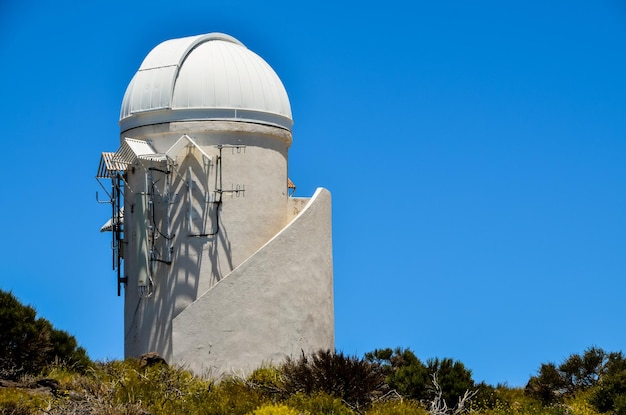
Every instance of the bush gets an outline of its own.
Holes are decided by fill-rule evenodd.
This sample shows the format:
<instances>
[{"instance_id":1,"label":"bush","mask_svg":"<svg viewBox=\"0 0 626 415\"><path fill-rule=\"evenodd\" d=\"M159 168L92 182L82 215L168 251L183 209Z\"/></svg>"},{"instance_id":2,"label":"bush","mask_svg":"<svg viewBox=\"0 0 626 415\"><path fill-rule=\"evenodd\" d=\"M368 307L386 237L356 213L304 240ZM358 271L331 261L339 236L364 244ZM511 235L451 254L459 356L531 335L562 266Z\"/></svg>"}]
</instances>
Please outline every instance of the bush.
<instances>
[{"instance_id":1,"label":"bush","mask_svg":"<svg viewBox=\"0 0 626 415\"><path fill-rule=\"evenodd\" d=\"M85 349L78 346L77 340L67 332L60 330L51 328L50 337L51 349L48 356L48 362L59 362L72 367L77 371L82 372L92 364L91 360L88 357Z\"/></svg>"},{"instance_id":2,"label":"bush","mask_svg":"<svg viewBox=\"0 0 626 415\"><path fill-rule=\"evenodd\" d=\"M583 355L573 354L564 362L559 367L559 371L563 379L565 389L567 393L573 393L577 391L585 390L597 383L604 371L608 356L603 350L599 348L592 347L585 350Z\"/></svg>"},{"instance_id":3,"label":"bush","mask_svg":"<svg viewBox=\"0 0 626 415\"><path fill-rule=\"evenodd\" d=\"M36 312L34 308L22 305L12 293L0 291L0 349L2 353L0 357L0 377L8 379L16 379L25 374L37 374L46 366L58 360L74 366L78 370L85 369L90 363L85 350L77 345L75 338L63 331L54 329L49 321L42 318L36 318Z\"/></svg>"},{"instance_id":4,"label":"bush","mask_svg":"<svg viewBox=\"0 0 626 415\"><path fill-rule=\"evenodd\" d=\"M593 406L590 402L590 390L582 392L577 393L572 396L568 397L565 402L565 406L567 409L567 415L598 415L600 414Z\"/></svg>"},{"instance_id":5,"label":"bush","mask_svg":"<svg viewBox=\"0 0 626 415\"><path fill-rule=\"evenodd\" d=\"M163 415L175 414L200 415L244 415L269 402L262 393L248 386L245 381L235 378L225 378L218 384L196 376L183 368L159 364L147 366L137 359L128 359L124 361L115 361L95 364L85 375L72 375L63 368L55 368L47 374L52 378L58 380L62 394L69 394L73 398L58 407L58 413L93 413L115 415L138 415L142 414ZM79 410L73 406L75 402L90 404Z\"/></svg>"},{"instance_id":6,"label":"bush","mask_svg":"<svg viewBox=\"0 0 626 415\"><path fill-rule=\"evenodd\" d=\"M608 375L602 379L598 387L592 393L590 397L591 404L600 412L611 412L618 415L626 415L626 371L620 372Z\"/></svg>"},{"instance_id":7,"label":"bush","mask_svg":"<svg viewBox=\"0 0 626 415\"><path fill-rule=\"evenodd\" d=\"M499 385L497 387L487 384L483 381L477 385L475 389L477 393L472 402L472 409L475 410L492 409L495 407L503 400L500 395L500 389L507 387Z\"/></svg>"},{"instance_id":8,"label":"bush","mask_svg":"<svg viewBox=\"0 0 626 415\"><path fill-rule=\"evenodd\" d=\"M316 393L311 395L297 394L291 396L285 401L288 405L306 414L319 415L352 415L355 413L347 407L339 398L323 393Z\"/></svg>"},{"instance_id":9,"label":"bush","mask_svg":"<svg viewBox=\"0 0 626 415\"><path fill-rule=\"evenodd\" d=\"M294 409L286 405L280 404L267 404L255 410L250 414L255 415L299 415L299 413Z\"/></svg>"},{"instance_id":10,"label":"bush","mask_svg":"<svg viewBox=\"0 0 626 415\"><path fill-rule=\"evenodd\" d=\"M411 350L407 349L397 348L394 350L388 348L384 349L377 349L372 352L366 353L365 359L377 365L380 371L385 375L385 379L390 388L395 390L404 397L419 400L425 399L428 394L429 377L427 368L415 355Z\"/></svg>"},{"instance_id":11,"label":"bush","mask_svg":"<svg viewBox=\"0 0 626 415\"><path fill-rule=\"evenodd\" d=\"M37 395L30 393L23 389L0 387L0 415L24 415L37 414L42 412L46 404L46 400L44 396Z\"/></svg>"},{"instance_id":12,"label":"bush","mask_svg":"<svg viewBox=\"0 0 626 415\"><path fill-rule=\"evenodd\" d=\"M626 370L626 360L621 352L617 353L607 353L600 348L590 347L581 355L573 354L557 367L554 363L545 363L541 365L538 375L531 378L525 388L528 395L540 400L545 406L563 402L566 397L585 391L602 383L602 379Z\"/></svg>"},{"instance_id":13,"label":"bush","mask_svg":"<svg viewBox=\"0 0 626 415\"><path fill-rule=\"evenodd\" d=\"M543 414L548 415L564 413L564 407L544 407L540 401L526 394L524 388L511 388L505 385L499 385L495 387L482 383L476 386L478 393L472 401L472 412L487 415L511 415L516 414L520 415L529 414L538 415Z\"/></svg>"},{"instance_id":14,"label":"bush","mask_svg":"<svg viewBox=\"0 0 626 415\"><path fill-rule=\"evenodd\" d=\"M531 377L525 388L526 393L530 396L541 401L543 405L551 405L562 401L562 397L566 390L566 383L558 369L553 363L547 363L541 365L538 376Z\"/></svg>"},{"instance_id":15,"label":"bush","mask_svg":"<svg viewBox=\"0 0 626 415\"><path fill-rule=\"evenodd\" d=\"M273 366L263 366L256 369L250 374L246 380L246 383L252 388L260 390L264 394L270 397L284 395L285 391L283 382L282 375L279 369Z\"/></svg>"},{"instance_id":16,"label":"bush","mask_svg":"<svg viewBox=\"0 0 626 415\"><path fill-rule=\"evenodd\" d=\"M0 376L4 378L16 379L21 375L27 373L34 373L40 370L45 364L51 349L50 340L50 328L47 322L36 318L36 311L31 307L21 305L17 299L10 293L0 291L0 348L3 352L0 358Z\"/></svg>"},{"instance_id":17,"label":"bush","mask_svg":"<svg viewBox=\"0 0 626 415\"><path fill-rule=\"evenodd\" d=\"M329 350L321 350L309 356L303 355L297 360L289 358L280 368L283 379L285 391L290 394L303 393L308 395L320 392L338 397L351 406L355 408L368 405L374 397L383 393L385 388L384 377L380 371L372 364L356 357L344 356L342 352L334 353Z\"/></svg>"},{"instance_id":18,"label":"bush","mask_svg":"<svg viewBox=\"0 0 626 415\"><path fill-rule=\"evenodd\" d=\"M436 375L442 394L442 398L449 407L454 407L462 396L468 391L471 391L474 387L474 382L472 378L471 371L464 366L460 361L455 361L449 358L440 359L436 358L427 361L427 369L430 376Z\"/></svg>"},{"instance_id":19,"label":"bush","mask_svg":"<svg viewBox=\"0 0 626 415\"><path fill-rule=\"evenodd\" d=\"M225 379L219 385L215 385L208 381L195 376L190 372L181 368L172 367L165 364L157 364L153 366L143 366L139 360L129 359L124 362L113 362L103 365L95 374L102 384L106 385L113 403L125 405L141 405L154 415L184 414L205 414L203 413L230 415L245 414L266 402L259 394L251 390L241 381L233 379Z\"/></svg>"},{"instance_id":20,"label":"bush","mask_svg":"<svg viewBox=\"0 0 626 415\"><path fill-rule=\"evenodd\" d=\"M366 414L369 415L428 415L428 412L421 406L417 402L409 400L405 400L401 401L392 401L375 403Z\"/></svg>"},{"instance_id":21,"label":"bush","mask_svg":"<svg viewBox=\"0 0 626 415\"><path fill-rule=\"evenodd\" d=\"M219 384L211 386L208 394L203 400L203 404L199 406L198 414L223 415L241 415L246 414L263 405L269 403L267 397L258 390L251 388L243 382L236 378L222 380Z\"/></svg>"},{"instance_id":22,"label":"bush","mask_svg":"<svg viewBox=\"0 0 626 415\"><path fill-rule=\"evenodd\" d=\"M449 406L454 406L467 390L471 390L474 386L470 370L466 368L461 362L448 358L440 359L436 358L428 360L425 366L410 349L397 348L393 350L388 348L386 349L377 349L365 355L366 360L376 365L385 376L390 389L394 389L404 397L420 401L432 400L433 396L433 375L436 375L443 399Z\"/></svg>"}]
</instances>

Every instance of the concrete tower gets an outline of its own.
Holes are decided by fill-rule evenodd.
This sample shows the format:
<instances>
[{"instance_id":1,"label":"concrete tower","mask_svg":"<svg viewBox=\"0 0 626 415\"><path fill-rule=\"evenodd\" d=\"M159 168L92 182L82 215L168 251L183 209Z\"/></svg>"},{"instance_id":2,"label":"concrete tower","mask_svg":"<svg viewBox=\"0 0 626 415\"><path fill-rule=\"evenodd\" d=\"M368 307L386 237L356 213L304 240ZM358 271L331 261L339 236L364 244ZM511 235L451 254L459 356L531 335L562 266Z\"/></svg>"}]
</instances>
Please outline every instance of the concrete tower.
<instances>
[{"instance_id":1,"label":"concrete tower","mask_svg":"<svg viewBox=\"0 0 626 415\"><path fill-rule=\"evenodd\" d=\"M111 179L112 219L102 228L113 232L113 263L118 272L118 286L125 285L125 356L137 356L155 350L169 362L185 364L197 372L210 371L215 374L236 370L251 370L265 362L278 362L286 356L334 346L333 296L330 193L320 187L311 198L291 198L287 171L292 121L290 104L283 84L269 65L235 38L215 33L165 41L149 52L126 90L120 115L121 145L116 152L103 153L97 177Z\"/></svg>"}]
</instances>

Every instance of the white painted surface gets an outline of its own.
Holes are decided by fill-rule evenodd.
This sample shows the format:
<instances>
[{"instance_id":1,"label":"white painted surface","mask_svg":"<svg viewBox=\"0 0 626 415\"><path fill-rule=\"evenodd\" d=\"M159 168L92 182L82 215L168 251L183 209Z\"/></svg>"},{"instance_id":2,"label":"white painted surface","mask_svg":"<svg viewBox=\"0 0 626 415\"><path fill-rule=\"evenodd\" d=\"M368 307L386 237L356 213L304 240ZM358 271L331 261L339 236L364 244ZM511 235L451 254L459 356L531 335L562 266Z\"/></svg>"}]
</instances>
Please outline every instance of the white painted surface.
<instances>
[{"instance_id":1,"label":"white painted surface","mask_svg":"<svg viewBox=\"0 0 626 415\"><path fill-rule=\"evenodd\" d=\"M171 362L185 363L198 372L208 369L217 374L233 370L249 370L262 364L305 351L334 348L332 251L330 193L319 189L312 200L288 198L287 182L288 150L292 142L290 104L281 82L266 62L227 35L211 34L163 42L148 55L125 95L120 123L122 142L126 137L146 143L159 155L171 150L175 163L167 174L162 162L139 157L127 174L125 201L124 275L128 278L125 291L125 356L137 356L154 350ZM144 299L136 288L145 275L144 245L153 239L144 236L145 228L154 230L154 249L162 261L152 263L153 296ZM142 207L137 204L135 194L153 193L146 227L137 226L137 221L147 221ZM187 147L175 145L185 134L191 138ZM153 184L148 179L147 172L153 174Z\"/></svg>"},{"instance_id":2,"label":"white painted surface","mask_svg":"<svg viewBox=\"0 0 626 415\"><path fill-rule=\"evenodd\" d=\"M220 33L164 41L150 52L131 81L124 96L120 117L120 124L122 131L144 125L193 119L200 120L231 120L254 121L291 129L292 121L291 107L285 88L276 73L265 61L234 38Z\"/></svg>"},{"instance_id":3,"label":"white painted surface","mask_svg":"<svg viewBox=\"0 0 626 415\"><path fill-rule=\"evenodd\" d=\"M216 375L231 371L238 373L251 371L264 363L278 363L288 356L298 356L302 351L309 352L321 349L334 349L333 290L330 192L319 188L303 211L285 228L223 280L202 295L174 319L173 333L174 362L184 364L199 373L207 372Z\"/></svg>"},{"instance_id":4,"label":"white painted surface","mask_svg":"<svg viewBox=\"0 0 626 415\"><path fill-rule=\"evenodd\" d=\"M219 155L218 145L242 145L241 149L227 148L222 150L221 168L216 164L205 166L200 152L184 152L178 157L176 171L171 174L171 190L176 202L171 205L172 261L171 265L156 263L154 279L155 294L150 298L142 299L134 289L126 289L125 316L125 354L135 356L150 351L156 351L169 360L173 355L171 340L171 321L201 294L221 280L275 235L288 223L287 158L287 143L282 129L254 124L246 124L248 128L241 128L244 123L204 121L160 125L156 128L143 127L126 132L136 139L150 139L156 152L165 152L184 134L188 134L204 153L216 159ZM134 199L128 191L125 200L125 221L130 232L125 236L128 244L127 252L137 252L136 244L142 241L141 235L132 234L132 222L144 219L133 204ZM152 166L144 162L128 173L129 188L136 192L146 192L145 169ZM167 200L156 196L154 203L156 227L161 233L165 233ZM128 277L128 287L134 287L141 263L137 258L127 257L125 261L125 272ZM216 190L220 183L225 191L241 187L246 189L241 194L224 193L218 211ZM164 174L154 170L155 194L164 194ZM164 256L167 245L166 239L157 234L155 249ZM191 235L214 233L219 220L219 232L215 235L200 237ZM190 228L189 211L193 214ZM189 179L193 187L188 188Z\"/></svg>"}]
</instances>

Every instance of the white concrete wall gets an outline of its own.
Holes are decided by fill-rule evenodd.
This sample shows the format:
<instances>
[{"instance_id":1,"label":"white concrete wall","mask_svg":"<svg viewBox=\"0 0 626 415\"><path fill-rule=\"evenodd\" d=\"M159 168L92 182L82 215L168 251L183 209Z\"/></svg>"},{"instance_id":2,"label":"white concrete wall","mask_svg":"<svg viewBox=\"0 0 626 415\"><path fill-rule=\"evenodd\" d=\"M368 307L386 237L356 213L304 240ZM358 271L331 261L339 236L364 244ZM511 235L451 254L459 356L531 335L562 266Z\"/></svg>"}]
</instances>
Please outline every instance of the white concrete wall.
<instances>
[{"instance_id":1,"label":"white concrete wall","mask_svg":"<svg viewBox=\"0 0 626 415\"><path fill-rule=\"evenodd\" d=\"M143 218L136 210L135 194L145 190L145 171L138 165L128 173L128 188L125 197L125 252L124 275L128 277L125 293L125 356L137 356L154 350L169 361L186 362L195 368L211 367L219 371L242 364L257 365L262 361L306 349L333 348L332 279L332 259L330 225L330 197L327 191L320 191L313 206L300 199L290 199L287 195L287 155L292 133L279 128L231 121L188 121L140 127L123 133L122 137L151 141L156 151L164 152L185 133L194 139L208 155L218 156L217 144L246 146L240 150L226 149L222 151L222 185L225 190L245 184L245 192L238 195L224 194L217 216L214 191L219 181L217 165L204 166L198 152L178 158L178 174L170 175L176 202L171 207L172 265L157 263L154 277L154 294L149 298L140 298L137 292L137 278L141 263L135 256L141 238L134 223ZM281 322L238 326L238 335L229 337L225 328L217 341L214 336L223 312L242 321L252 313ZM252 302L250 306L241 301L243 293L256 290L278 299L286 312L277 320L274 307ZM215 236L193 237L188 232L189 193L186 182L189 169L194 183L191 194L194 229L203 228L205 234L214 231L219 217L219 231ZM166 233L166 201L157 197L155 201L155 220L161 233ZM278 232L290 234L291 241L282 253L273 251ZM189 351L205 344L206 336L211 336L211 353ZM155 171L156 190L164 192L165 175ZM166 239L159 235L155 246L166 260ZM295 287L291 295L282 288L297 285L309 291L305 295ZM174 336L174 320L179 334L186 330L196 335ZM206 305L205 301L222 305L218 310ZM279 335L280 341L274 341L273 331ZM272 324L281 325L277 332ZM312 318L317 312L320 320Z\"/></svg>"},{"instance_id":2,"label":"white concrete wall","mask_svg":"<svg viewBox=\"0 0 626 415\"><path fill-rule=\"evenodd\" d=\"M333 274L332 265L331 210L330 192L319 188L314 196L292 222L224 279L201 296L174 319L173 334L174 362L187 365L196 372L217 375L230 371L250 371L264 363L279 362L289 355L298 356L302 350L309 352L321 349L334 349ZM293 203L292 209L299 204Z\"/></svg>"},{"instance_id":3,"label":"white concrete wall","mask_svg":"<svg viewBox=\"0 0 626 415\"><path fill-rule=\"evenodd\" d=\"M138 267L142 264L129 254L137 251L136 244L142 239L135 236L133 223L142 217L134 210L135 196L131 192L145 191L145 170L138 164L128 175L129 188L125 198L126 243L125 274L129 279L125 293L125 355L137 356L148 351L156 351L167 359L172 358L171 323L174 317L263 245L285 226L289 219L287 213L287 153L292 135L283 129L239 122L184 122L142 127L125 132L124 137L150 141L157 152L164 152L184 134L191 136L207 155L218 156L217 144L246 146L238 150L227 148L222 150L221 180L218 173L219 165L203 166L201 157L197 151L186 157L183 153L178 159L178 173L171 175L172 187L176 202L171 206L171 233L175 235L173 242L172 266L158 262L154 278L154 294L149 298L140 298L136 291ZM197 237L191 236L188 228L189 194L187 183L189 168L194 183L191 197L194 215L193 234L214 232L219 222L219 231L215 236ZM166 203L164 199L155 198L155 215L157 226L162 233L166 233ZM245 186L245 192L238 194L224 193L218 209L216 191L220 181L224 190L230 190L238 185ZM165 174L154 172L157 191L164 192ZM156 246L163 260L166 256L166 240L159 235Z\"/></svg>"}]
</instances>

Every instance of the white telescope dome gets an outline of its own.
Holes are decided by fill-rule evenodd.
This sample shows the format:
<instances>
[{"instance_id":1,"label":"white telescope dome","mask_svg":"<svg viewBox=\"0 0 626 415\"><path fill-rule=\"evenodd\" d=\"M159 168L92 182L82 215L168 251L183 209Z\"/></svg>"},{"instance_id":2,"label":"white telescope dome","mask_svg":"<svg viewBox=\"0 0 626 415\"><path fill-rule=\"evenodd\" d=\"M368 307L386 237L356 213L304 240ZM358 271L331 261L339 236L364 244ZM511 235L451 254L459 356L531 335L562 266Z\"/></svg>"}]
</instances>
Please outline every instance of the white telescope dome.
<instances>
[{"instance_id":1,"label":"white telescope dome","mask_svg":"<svg viewBox=\"0 0 626 415\"><path fill-rule=\"evenodd\" d=\"M127 88L123 99L120 117L120 128L122 132L136 127L177 121L222 120L251 122L280 127L290 131L293 123L290 104L285 88L274 70L261 58L233 37L219 33L208 34L165 41L154 48L146 57Z\"/></svg>"}]
</instances>

